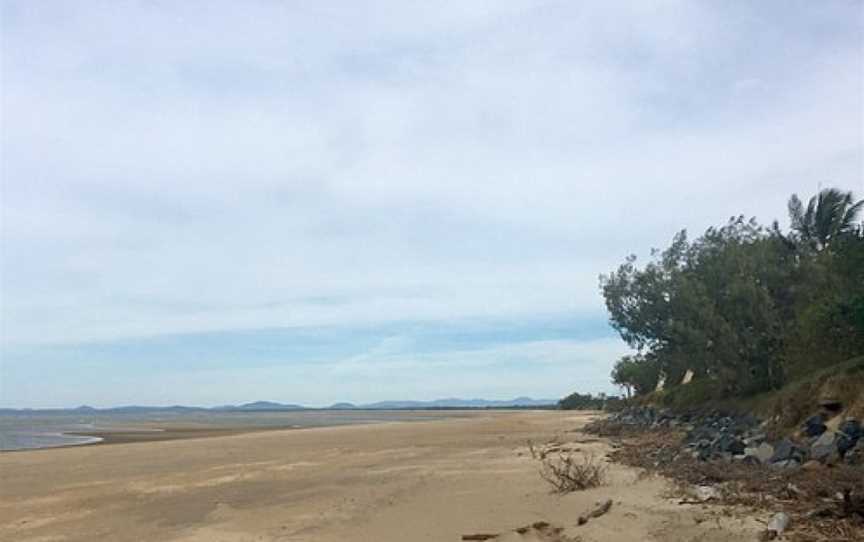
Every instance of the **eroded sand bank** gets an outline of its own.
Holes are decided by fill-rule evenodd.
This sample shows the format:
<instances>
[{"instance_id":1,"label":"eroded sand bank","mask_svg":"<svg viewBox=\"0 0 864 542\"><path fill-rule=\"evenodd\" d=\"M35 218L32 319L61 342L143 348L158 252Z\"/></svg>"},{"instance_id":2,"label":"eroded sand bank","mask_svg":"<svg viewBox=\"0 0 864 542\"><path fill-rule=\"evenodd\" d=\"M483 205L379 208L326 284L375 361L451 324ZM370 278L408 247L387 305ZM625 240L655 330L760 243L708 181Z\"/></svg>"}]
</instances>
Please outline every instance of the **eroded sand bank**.
<instances>
[{"instance_id":1,"label":"eroded sand bank","mask_svg":"<svg viewBox=\"0 0 864 542\"><path fill-rule=\"evenodd\" d=\"M557 434L562 440L575 442L581 450L603 456L609 444L573 431L586 422L588 415L548 411L531 412L477 412L449 420L250 433L207 438L82 447L0 454L0 540L31 541L249 541L457 541L467 533L503 533L503 540L557 540L534 533L519 535L512 530L541 520L564 528L563 534L586 541L719 541L754 538L762 525L742 512L680 504L662 497L666 482L657 478L640 479L636 470L612 464L608 486L562 496L553 495L538 475L537 464L525 450L528 438L540 443ZM607 497L615 500L611 512L579 528L578 516Z\"/></svg>"}]
</instances>

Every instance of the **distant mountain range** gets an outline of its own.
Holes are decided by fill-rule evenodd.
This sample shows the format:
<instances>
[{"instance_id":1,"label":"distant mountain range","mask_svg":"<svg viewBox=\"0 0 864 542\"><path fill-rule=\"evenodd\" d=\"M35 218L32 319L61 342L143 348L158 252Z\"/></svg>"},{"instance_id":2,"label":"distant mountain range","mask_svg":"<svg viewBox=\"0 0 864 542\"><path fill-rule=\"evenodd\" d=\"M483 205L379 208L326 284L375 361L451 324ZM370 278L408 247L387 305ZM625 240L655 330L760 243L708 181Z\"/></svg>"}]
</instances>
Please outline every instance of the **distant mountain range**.
<instances>
[{"instance_id":1,"label":"distant mountain range","mask_svg":"<svg viewBox=\"0 0 864 542\"><path fill-rule=\"evenodd\" d=\"M548 407L557 404L556 399L534 399L527 397L520 397L510 400L495 400L450 398L427 401L384 401L357 405L346 402L340 402L324 408L315 408L294 404L287 404L269 401L259 401L237 405L228 405L213 407L200 407L176 405L170 406L139 406L135 405L105 408L96 408L85 405L68 409L12 409L6 408L0 409L0 413L54 412L61 413L129 413L164 412L262 412L312 410L405 410L410 409L505 408Z\"/></svg>"},{"instance_id":2,"label":"distant mountain range","mask_svg":"<svg viewBox=\"0 0 864 542\"><path fill-rule=\"evenodd\" d=\"M495 400L450 398L427 401L385 401L360 405L356 406L349 403L337 403L328 408L332 409L424 409L447 408L496 408L519 407L537 407L555 405L558 400L548 399L534 399L527 397L519 397L511 400Z\"/></svg>"}]
</instances>

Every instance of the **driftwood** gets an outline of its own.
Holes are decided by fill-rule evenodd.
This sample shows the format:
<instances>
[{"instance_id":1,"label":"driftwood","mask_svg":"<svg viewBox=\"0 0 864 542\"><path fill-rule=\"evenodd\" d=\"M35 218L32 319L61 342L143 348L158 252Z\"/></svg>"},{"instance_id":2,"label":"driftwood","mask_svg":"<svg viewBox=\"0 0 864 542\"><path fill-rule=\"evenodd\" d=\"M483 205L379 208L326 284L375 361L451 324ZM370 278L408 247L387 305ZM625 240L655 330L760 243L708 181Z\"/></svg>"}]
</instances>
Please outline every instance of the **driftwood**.
<instances>
[{"instance_id":1,"label":"driftwood","mask_svg":"<svg viewBox=\"0 0 864 542\"><path fill-rule=\"evenodd\" d=\"M470 534L462 535L461 539L464 541L481 541L490 540L498 538L499 534L488 534L481 533L477 534Z\"/></svg>"},{"instance_id":2,"label":"driftwood","mask_svg":"<svg viewBox=\"0 0 864 542\"><path fill-rule=\"evenodd\" d=\"M864 520L864 498L853 496L851 490L847 488L842 493L842 500L830 505L823 506L806 513L804 517L808 519L819 518L832 518L837 519L852 518L857 515Z\"/></svg>"},{"instance_id":3,"label":"driftwood","mask_svg":"<svg viewBox=\"0 0 864 542\"><path fill-rule=\"evenodd\" d=\"M545 531L550 528L560 532L561 528L556 528L551 526L548 522L543 521L539 521L529 525L525 526L515 529L515 532L519 534L524 534L528 533L532 529L540 531Z\"/></svg>"},{"instance_id":4,"label":"driftwood","mask_svg":"<svg viewBox=\"0 0 864 542\"><path fill-rule=\"evenodd\" d=\"M850 517L857 515L864 520L864 497L860 494L853 496L851 490L847 488L843 492L843 502L842 511L843 517Z\"/></svg>"},{"instance_id":5,"label":"driftwood","mask_svg":"<svg viewBox=\"0 0 864 542\"><path fill-rule=\"evenodd\" d=\"M578 521L578 525L583 525L587 523L590 519L599 517L607 513L611 509L613 502L610 498L601 504L600 504L595 508L587 513L579 517Z\"/></svg>"}]
</instances>

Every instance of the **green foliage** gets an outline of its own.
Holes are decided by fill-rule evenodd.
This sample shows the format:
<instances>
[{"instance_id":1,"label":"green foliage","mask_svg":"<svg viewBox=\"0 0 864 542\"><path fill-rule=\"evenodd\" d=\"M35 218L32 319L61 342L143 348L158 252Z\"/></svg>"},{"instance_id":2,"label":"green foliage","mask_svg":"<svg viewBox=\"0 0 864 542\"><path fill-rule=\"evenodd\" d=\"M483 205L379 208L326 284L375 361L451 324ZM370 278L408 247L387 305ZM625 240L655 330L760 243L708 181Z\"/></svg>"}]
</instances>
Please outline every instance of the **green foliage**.
<instances>
[{"instance_id":1,"label":"green foliage","mask_svg":"<svg viewBox=\"0 0 864 542\"><path fill-rule=\"evenodd\" d=\"M607 396L603 394L596 396L589 394L572 393L558 402L558 408L564 410L616 410L621 399L615 396Z\"/></svg>"},{"instance_id":2,"label":"green foliage","mask_svg":"<svg viewBox=\"0 0 864 542\"><path fill-rule=\"evenodd\" d=\"M629 399L633 394L640 395L649 393L656 388L660 375L660 367L655 358L641 355L624 356L616 362L611 375L613 383L624 388Z\"/></svg>"},{"instance_id":3,"label":"green foliage","mask_svg":"<svg viewBox=\"0 0 864 542\"><path fill-rule=\"evenodd\" d=\"M661 375L673 389L689 369L696 375L687 392L670 390L666 400L687 402L692 392L713 398L743 396L781 387L787 378L864 353L864 227L855 223L864 201L854 202L851 194L828 189L811 199L806 209L795 195L789 201L792 232L783 234L776 222L770 227L761 226L753 219L734 217L723 227L711 228L691 242L684 231L677 234L667 250L652 252L652 260L639 269L632 255L615 272L601 276L601 286L612 325L638 354L620 359L612 373L613 382L640 396L652 391Z\"/></svg>"},{"instance_id":4,"label":"green foliage","mask_svg":"<svg viewBox=\"0 0 864 542\"><path fill-rule=\"evenodd\" d=\"M703 405L707 403L720 401L726 398L726 394L721 386L720 382L714 379L704 378L692 382L686 385L676 386L672 386L665 390L657 394L656 398L659 403L675 410L684 410Z\"/></svg>"},{"instance_id":5,"label":"green foliage","mask_svg":"<svg viewBox=\"0 0 864 542\"><path fill-rule=\"evenodd\" d=\"M855 203L851 192L844 192L834 189L825 189L809 200L806 210L797 195L793 194L790 199L788 204L791 226L801 241L819 249L827 247L835 240L852 231L857 227L856 222L858 214L864 209L864 199Z\"/></svg>"}]
</instances>

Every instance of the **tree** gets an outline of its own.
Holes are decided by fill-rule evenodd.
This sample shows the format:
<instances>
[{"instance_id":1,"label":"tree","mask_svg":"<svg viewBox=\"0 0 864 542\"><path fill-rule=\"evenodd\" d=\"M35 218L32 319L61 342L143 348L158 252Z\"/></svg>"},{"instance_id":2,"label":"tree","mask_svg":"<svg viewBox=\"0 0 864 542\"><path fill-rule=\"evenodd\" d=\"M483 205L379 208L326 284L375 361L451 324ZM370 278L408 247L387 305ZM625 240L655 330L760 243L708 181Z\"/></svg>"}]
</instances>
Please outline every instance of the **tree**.
<instances>
[{"instance_id":1,"label":"tree","mask_svg":"<svg viewBox=\"0 0 864 542\"><path fill-rule=\"evenodd\" d=\"M652 391L656 388L660 373L659 368L655 361L642 355L625 355L617 361L611 374L613 383L624 388L628 399L634 395L643 395Z\"/></svg>"},{"instance_id":2,"label":"tree","mask_svg":"<svg viewBox=\"0 0 864 542\"><path fill-rule=\"evenodd\" d=\"M589 393L584 395L577 392L569 395L558 402L558 408L564 410L603 410L618 403L620 398L613 396L609 397L602 393L595 397Z\"/></svg>"},{"instance_id":3,"label":"tree","mask_svg":"<svg viewBox=\"0 0 864 542\"><path fill-rule=\"evenodd\" d=\"M828 188L821 191L810 199L805 209L800 199L794 193L788 201L788 210L792 229L796 232L803 242L811 244L817 250L821 250L827 247L841 235L852 231L856 226L857 217L864 206L864 199L853 204L854 198L852 192L845 192L832 188Z\"/></svg>"},{"instance_id":4,"label":"tree","mask_svg":"<svg viewBox=\"0 0 864 542\"><path fill-rule=\"evenodd\" d=\"M680 381L689 368L697 377L715 379L728 394L748 393L778 387L784 381L781 361L787 323L791 315L790 280L795 271L794 245L752 220L738 215L721 228L710 228L700 237L689 243L683 231L675 236L670 247L662 252L654 252L652 261L639 270L632 256L613 273L601 277L601 284L612 324L629 344L640 352L641 357L622 361L618 378L632 386L637 394L652 390L660 374L671 384ZM642 381L643 390L635 389L631 367L640 367L652 380L649 387Z\"/></svg>"},{"instance_id":5,"label":"tree","mask_svg":"<svg viewBox=\"0 0 864 542\"><path fill-rule=\"evenodd\" d=\"M719 397L749 394L779 388L790 377L843 361L864 352L864 224L855 223L864 206L864 201L855 202L852 194L828 188L810 199L806 208L794 194L789 201L791 232L785 235L776 220L770 228L742 216L732 217L724 226L711 228L691 242L684 231L677 234L665 251L652 251L652 259L640 268L632 255L618 269L599 278L611 324L638 354L619 359L612 373L613 382L624 387L628 395L652 392L661 375L671 387L676 386L688 369L705 384L694 389L714 389Z\"/></svg>"}]
</instances>

